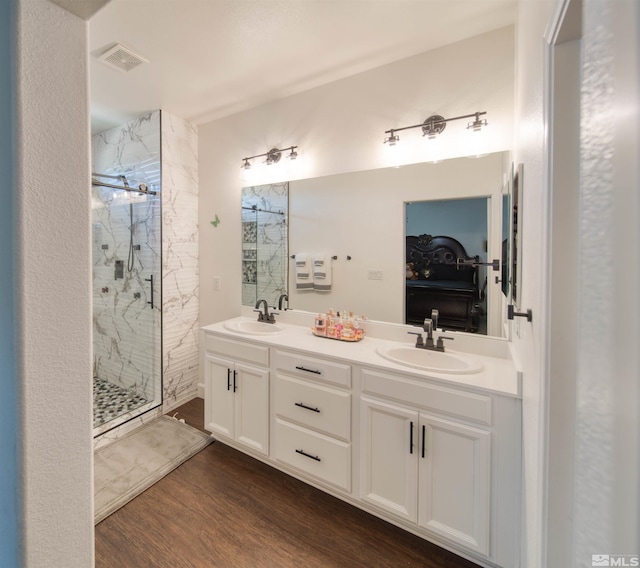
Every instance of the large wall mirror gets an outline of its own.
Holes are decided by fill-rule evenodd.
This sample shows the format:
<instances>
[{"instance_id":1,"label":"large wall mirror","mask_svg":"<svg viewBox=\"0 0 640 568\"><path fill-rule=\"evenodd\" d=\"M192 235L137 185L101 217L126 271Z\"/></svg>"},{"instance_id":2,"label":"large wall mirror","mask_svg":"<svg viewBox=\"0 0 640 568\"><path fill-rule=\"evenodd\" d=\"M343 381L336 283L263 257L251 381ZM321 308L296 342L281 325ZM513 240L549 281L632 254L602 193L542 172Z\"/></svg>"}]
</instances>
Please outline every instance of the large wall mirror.
<instances>
[{"instance_id":1,"label":"large wall mirror","mask_svg":"<svg viewBox=\"0 0 640 568\"><path fill-rule=\"evenodd\" d=\"M324 312L329 309L353 312L373 320L400 323L407 322L407 237L424 235L450 237L461 242L469 259L479 256L480 263L503 258L503 191L511 166L510 152L498 152L475 158L457 158L435 163L423 163L293 181L289 182L288 209L284 218L288 231L288 292L290 308L310 312ZM505 297L502 291L502 272L482 265L477 268L476 283L481 297L476 306L481 312L477 327L469 331L500 337L505 337ZM329 287L296 288L295 256L311 259L322 256L329 264ZM256 189L246 188L243 192L243 208L247 206L244 197ZM467 243L464 225L475 227L466 231L472 240ZM252 305L254 296L247 297L242 303ZM267 296L267 302L274 303L275 297ZM486 236L478 235L486 229Z\"/></svg>"}]
</instances>

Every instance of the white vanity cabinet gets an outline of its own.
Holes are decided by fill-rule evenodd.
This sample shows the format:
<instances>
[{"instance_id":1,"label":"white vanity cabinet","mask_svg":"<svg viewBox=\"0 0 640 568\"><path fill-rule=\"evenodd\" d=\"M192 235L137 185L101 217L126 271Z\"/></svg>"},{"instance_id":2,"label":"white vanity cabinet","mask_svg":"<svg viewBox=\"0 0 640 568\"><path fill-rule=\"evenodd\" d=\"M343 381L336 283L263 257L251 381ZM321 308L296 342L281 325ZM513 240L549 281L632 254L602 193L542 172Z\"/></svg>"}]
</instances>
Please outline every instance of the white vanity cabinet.
<instances>
[{"instance_id":1,"label":"white vanity cabinet","mask_svg":"<svg viewBox=\"0 0 640 568\"><path fill-rule=\"evenodd\" d=\"M342 363L282 350L274 350L272 364L274 379L272 384L273 458L279 462L338 490L350 492L351 486L351 367Z\"/></svg>"},{"instance_id":2,"label":"white vanity cabinet","mask_svg":"<svg viewBox=\"0 0 640 568\"><path fill-rule=\"evenodd\" d=\"M507 559L504 565L512 565L514 554L516 511L506 500L517 500L517 468L503 461L508 457L517 461L515 440L503 432L496 433L495 417L498 413L500 422L510 420L510 413L517 410L515 401L507 401L507 410L490 395L475 393L363 368L361 372L360 423L360 498L377 509L401 519L436 541L495 561ZM511 424L512 433L519 431Z\"/></svg>"},{"instance_id":3,"label":"white vanity cabinet","mask_svg":"<svg viewBox=\"0 0 640 568\"><path fill-rule=\"evenodd\" d=\"M215 324L205 331L205 425L219 440L408 531L489 568L518 566L520 537L521 411L517 373L509 359L484 355L482 372L466 376L435 376L394 365L376 355L381 339L345 345L312 337L307 327L246 339L228 332L225 324Z\"/></svg>"},{"instance_id":4,"label":"white vanity cabinet","mask_svg":"<svg viewBox=\"0 0 640 568\"><path fill-rule=\"evenodd\" d=\"M250 449L262 455L269 455L269 347L236 341L207 334L205 341L206 345L205 358L205 428L228 443Z\"/></svg>"}]
</instances>

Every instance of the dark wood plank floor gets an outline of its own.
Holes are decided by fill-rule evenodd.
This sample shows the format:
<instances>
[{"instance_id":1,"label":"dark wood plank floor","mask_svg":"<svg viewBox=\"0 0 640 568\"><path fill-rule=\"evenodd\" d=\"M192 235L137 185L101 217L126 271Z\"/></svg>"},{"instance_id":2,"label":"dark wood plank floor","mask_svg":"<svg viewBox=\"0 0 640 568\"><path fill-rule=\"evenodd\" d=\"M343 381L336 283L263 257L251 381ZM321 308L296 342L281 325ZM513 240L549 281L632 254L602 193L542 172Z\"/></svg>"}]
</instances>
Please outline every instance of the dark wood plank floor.
<instances>
[{"instance_id":1,"label":"dark wood plank floor","mask_svg":"<svg viewBox=\"0 0 640 568\"><path fill-rule=\"evenodd\" d=\"M474 568L478 566L307 485L220 443L216 442L203 450L121 509L97 525L95 530L96 568L180 568L184 567L257 568L330 568L379 567ZM177 409L177 417L203 430L203 400L197 399Z\"/></svg>"}]
</instances>

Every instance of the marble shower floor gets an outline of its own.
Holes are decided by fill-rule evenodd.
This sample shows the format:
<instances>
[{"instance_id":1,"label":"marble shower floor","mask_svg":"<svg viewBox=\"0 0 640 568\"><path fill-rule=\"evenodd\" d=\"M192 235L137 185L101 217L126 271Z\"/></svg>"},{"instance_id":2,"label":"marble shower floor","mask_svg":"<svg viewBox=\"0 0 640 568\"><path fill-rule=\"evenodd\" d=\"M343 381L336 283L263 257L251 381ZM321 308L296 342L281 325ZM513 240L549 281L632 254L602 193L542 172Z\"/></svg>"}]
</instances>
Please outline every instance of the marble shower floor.
<instances>
[{"instance_id":1,"label":"marble shower floor","mask_svg":"<svg viewBox=\"0 0 640 568\"><path fill-rule=\"evenodd\" d=\"M93 381L94 419L94 428L102 425L149 402L145 397L132 393L126 389L102 379L94 377Z\"/></svg>"}]
</instances>

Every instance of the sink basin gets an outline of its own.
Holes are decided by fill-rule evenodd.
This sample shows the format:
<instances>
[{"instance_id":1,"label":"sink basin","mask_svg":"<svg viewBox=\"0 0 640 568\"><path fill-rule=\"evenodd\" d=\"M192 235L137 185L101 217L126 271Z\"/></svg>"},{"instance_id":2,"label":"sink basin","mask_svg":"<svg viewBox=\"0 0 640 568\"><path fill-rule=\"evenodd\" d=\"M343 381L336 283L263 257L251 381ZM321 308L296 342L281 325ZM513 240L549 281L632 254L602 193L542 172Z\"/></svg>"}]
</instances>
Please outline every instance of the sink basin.
<instances>
[{"instance_id":1,"label":"sink basin","mask_svg":"<svg viewBox=\"0 0 640 568\"><path fill-rule=\"evenodd\" d=\"M455 374L471 374L480 372L483 368L481 362L474 358L465 354L446 352L441 352L405 346L397 347L378 347L376 350L378 354L384 358L397 364L432 372L438 373Z\"/></svg>"},{"instance_id":2,"label":"sink basin","mask_svg":"<svg viewBox=\"0 0 640 568\"><path fill-rule=\"evenodd\" d=\"M238 333L241 333L253 335L275 335L283 332L285 328L276 323L272 324L260 322L255 320L245 319L247 320L231 320L224 323L224 327L228 330Z\"/></svg>"}]
</instances>

